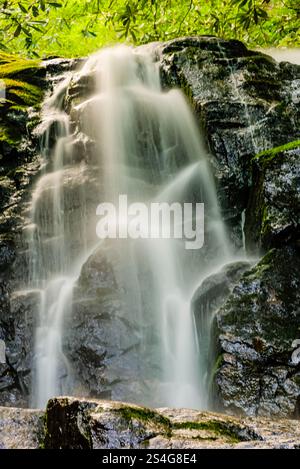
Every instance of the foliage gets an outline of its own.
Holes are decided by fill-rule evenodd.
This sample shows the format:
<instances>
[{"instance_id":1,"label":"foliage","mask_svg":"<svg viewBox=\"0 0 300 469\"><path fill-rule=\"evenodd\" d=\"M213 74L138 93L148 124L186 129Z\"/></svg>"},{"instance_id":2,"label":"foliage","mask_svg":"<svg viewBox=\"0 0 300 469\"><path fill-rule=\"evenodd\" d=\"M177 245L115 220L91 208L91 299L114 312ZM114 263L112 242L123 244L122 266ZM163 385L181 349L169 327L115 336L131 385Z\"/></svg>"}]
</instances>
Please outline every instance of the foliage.
<instances>
[{"instance_id":1,"label":"foliage","mask_svg":"<svg viewBox=\"0 0 300 469\"><path fill-rule=\"evenodd\" d=\"M23 111L30 107L38 105L41 101L42 97L42 91L35 81L33 72L39 68L40 64L40 60L32 60L18 57L12 54L0 52L0 138L0 142L5 141L11 144L15 143L22 136L18 134L18 125L10 125L10 120L8 117L11 111ZM26 71L31 71L28 75L31 78L26 81ZM19 78L22 74L22 79Z\"/></svg>"},{"instance_id":2,"label":"foliage","mask_svg":"<svg viewBox=\"0 0 300 469\"><path fill-rule=\"evenodd\" d=\"M121 40L139 44L159 40L166 40L183 35L212 34L227 38L236 38L244 41L251 46L300 46L300 7L299 0L58 0L54 1L42 0L0 0L0 46L3 50L16 51L31 55L47 56L52 55L80 56L91 52L106 44L114 43Z\"/></svg>"}]
</instances>

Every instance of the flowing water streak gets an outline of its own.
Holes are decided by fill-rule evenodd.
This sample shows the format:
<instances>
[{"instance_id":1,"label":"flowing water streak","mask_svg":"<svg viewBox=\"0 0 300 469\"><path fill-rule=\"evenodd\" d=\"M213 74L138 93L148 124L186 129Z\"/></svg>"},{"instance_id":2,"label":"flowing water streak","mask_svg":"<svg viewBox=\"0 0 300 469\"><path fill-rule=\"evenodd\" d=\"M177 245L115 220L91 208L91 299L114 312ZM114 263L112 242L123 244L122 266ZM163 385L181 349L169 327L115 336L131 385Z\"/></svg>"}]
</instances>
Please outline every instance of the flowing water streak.
<instances>
[{"instance_id":1,"label":"flowing water streak","mask_svg":"<svg viewBox=\"0 0 300 469\"><path fill-rule=\"evenodd\" d=\"M127 194L129 201L150 203L155 202L205 202L205 247L197 251L185 250L184 240L128 240L126 249L116 239L115 250L122 250L126 269L122 280L128 303L128 314L135 315L139 325L142 345L141 368L151 356L153 361L138 379L157 382L157 395L147 398L142 394L135 397L137 402L150 404L189 407L207 407L207 399L200 358L202 344L197 339L191 300L194 291L204 278L230 259L230 248L218 206L214 182L209 169L206 148L185 98L180 91L162 92L158 69L149 54L126 47L119 47L102 51L88 59L81 72L82 76L96 74L96 92L75 108L82 131L92 137L96 143L94 158L104 177L103 201L117 201L119 194ZM71 385L72 370L63 352L63 332L64 316L70 313L73 286L87 257L84 242L77 246L77 259L72 260L66 231L70 233L68 214L64 212L64 158L71 138L67 117L65 126L60 127L60 136L54 149L52 171L40 179L33 199L32 222L35 227L32 245L34 270L33 283L41 288L40 324L36 339L36 373L34 405L43 406L48 398L64 391ZM66 115L56 101L51 101L60 122L64 122ZM152 334L145 332L145 320L151 323ZM87 222L84 214L79 222L83 227ZM147 274L147 283L140 273L142 268Z\"/></svg>"},{"instance_id":2,"label":"flowing water streak","mask_svg":"<svg viewBox=\"0 0 300 469\"><path fill-rule=\"evenodd\" d=\"M63 208L63 177L64 157L67 151L70 138L69 117L62 109L63 97L70 79L66 79L57 87L56 92L45 102L43 125L45 129L42 142L42 149L45 159L51 159L51 170L41 177L34 192L32 202L32 219L30 243L31 258L30 267L30 280L32 285L40 290L40 311L35 340L35 360L32 405L36 407L43 407L50 397L61 394L70 375L70 366L63 352L62 335L64 316L70 312L73 287L75 278L67 275L69 258L67 251L65 235L65 224ZM56 141L53 151L51 151L51 139Z\"/></svg>"}]
</instances>

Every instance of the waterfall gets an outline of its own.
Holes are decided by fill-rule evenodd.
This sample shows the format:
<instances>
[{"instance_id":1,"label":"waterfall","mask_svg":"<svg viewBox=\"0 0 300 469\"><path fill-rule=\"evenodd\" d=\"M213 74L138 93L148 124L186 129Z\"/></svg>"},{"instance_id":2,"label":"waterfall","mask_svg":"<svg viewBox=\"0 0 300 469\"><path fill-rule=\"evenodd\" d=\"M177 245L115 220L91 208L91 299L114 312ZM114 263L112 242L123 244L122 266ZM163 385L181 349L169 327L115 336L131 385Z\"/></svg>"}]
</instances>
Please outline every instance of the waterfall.
<instances>
[{"instance_id":1,"label":"waterfall","mask_svg":"<svg viewBox=\"0 0 300 469\"><path fill-rule=\"evenodd\" d=\"M40 290L40 314L36 334L33 391L33 406L42 407L51 396L72 392L73 366L65 354L63 341L65 319L72 314L72 294L83 265L96 248L105 249L96 237L96 206L85 191L85 184L91 177L95 182L95 200L117 204L120 194L126 194L129 203L142 202L149 207L151 203L204 203L204 246L197 250L186 250L184 239L112 239L113 251L122 253L121 283L126 295L127 307L123 314L133 315L138 326L140 342L140 379L155 382L156 395L137 395L134 400L142 404L203 408L208 406L201 362L201 349L207 345L197 333L191 303L195 290L203 280L231 258L231 250L219 208L204 137L199 130L187 101L179 90L163 91L161 86L158 65L152 60L151 51L121 46L101 51L89 58L74 80L93 77L94 92L74 103L69 115L64 111L61 88L46 102L44 123L46 130L42 143L47 164L33 194L30 247L30 286ZM87 136L93 143L90 157L78 161L74 155L78 133ZM66 91L70 80L62 85ZM50 147L55 133L55 146ZM151 363L146 368L146 357Z\"/></svg>"}]
</instances>

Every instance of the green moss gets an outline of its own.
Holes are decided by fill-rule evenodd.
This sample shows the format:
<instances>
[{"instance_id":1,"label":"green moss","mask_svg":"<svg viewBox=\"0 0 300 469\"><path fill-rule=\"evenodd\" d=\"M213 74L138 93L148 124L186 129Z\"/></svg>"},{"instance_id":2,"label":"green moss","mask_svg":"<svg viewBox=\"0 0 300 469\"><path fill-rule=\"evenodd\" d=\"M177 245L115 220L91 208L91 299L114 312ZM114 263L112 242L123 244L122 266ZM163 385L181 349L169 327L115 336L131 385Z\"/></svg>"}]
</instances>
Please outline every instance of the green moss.
<instances>
[{"instance_id":1,"label":"green moss","mask_svg":"<svg viewBox=\"0 0 300 469\"><path fill-rule=\"evenodd\" d=\"M22 110L29 106L35 106L41 102L43 94L42 90L37 86L33 84L27 82L5 77L6 75L1 74L1 65L0 67L0 79L5 85L5 98L1 100L1 108L7 111L12 109L17 110Z\"/></svg>"},{"instance_id":2,"label":"green moss","mask_svg":"<svg viewBox=\"0 0 300 469\"><path fill-rule=\"evenodd\" d=\"M1 144L5 143L12 147L18 146L26 129L23 125L26 125L26 119L19 124L15 119L11 119L10 112L17 113L22 113L26 112L28 107L38 107L42 101L43 96L43 92L37 84L35 73L41 66L41 62L36 60L30 60L18 57L14 55L0 52L0 79L1 85L5 84L5 97L0 100L0 150Z\"/></svg>"},{"instance_id":3,"label":"green moss","mask_svg":"<svg viewBox=\"0 0 300 469\"><path fill-rule=\"evenodd\" d=\"M216 438L220 437L224 437L232 442L238 442L243 440L238 436L236 431L224 422L222 422L215 420L208 420L201 422L180 422L172 424L172 428L177 430L180 429L196 430L201 431L205 431L213 433L212 437L216 439Z\"/></svg>"},{"instance_id":4,"label":"green moss","mask_svg":"<svg viewBox=\"0 0 300 469\"><path fill-rule=\"evenodd\" d=\"M113 410L119 414L128 421L135 419L135 420L139 420L145 423L153 423L156 425L163 427L168 434L171 426L171 423L169 419L165 417L150 409L141 407L135 407L123 406Z\"/></svg>"},{"instance_id":5,"label":"green moss","mask_svg":"<svg viewBox=\"0 0 300 469\"><path fill-rule=\"evenodd\" d=\"M223 362L223 354L219 354L219 355L216 359L213 365L213 367L211 373L211 381L212 381L215 375L221 366Z\"/></svg>"},{"instance_id":6,"label":"green moss","mask_svg":"<svg viewBox=\"0 0 300 469\"><path fill-rule=\"evenodd\" d=\"M20 139L20 135L14 131L14 128L7 125L0 122L0 145L1 143L1 142L9 144L10 146L14 146L19 143Z\"/></svg>"},{"instance_id":7,"label":"green moss","mask_svg":"<svg viewBox=\"0 0 300 469\"><path fill-rule=\"evenodd\" d=\"M39 444L39 449L45 449L45 440L47 436L49 436L48 430L47 417L47 412L45 412L45 413L42 417L42 423L43 431L41 437L40 435Z\"/></svg>"},{"instance_id":8,"label":"green moss","mask_svg":"<svg viewBox=\"0 0 300 469\"><path fill-rule=\"evenodd\" d=\"M41 66L41 60L32 60L25 58L17 56L17 55L0 52L0 76L2 77L9 76L13 76L25 70L35 69Z\"/></svg>"},{"instance_id":9,"label":"green moss","mask_svg":"<svg viewBox=\"0 0 300 469\"><path fill-rule=\"evenodd\" d=\"M25 59L11 54L6 54L0 51L0 79L5 85L5 98L1 100L1 107L9 107L8 104L16 104L35 105L41 98L42 92L38 86L29 82L31 81L30 76L34 77L35 73L34 72L41 67L41 61ZM20 80L20 76L26 76L29 78ZM19 96L20 99L14 99L13 95Z\"/></svg>"},{"instance_id":10,"label":"green moss","mask_svg":"<svg viewBox=\"0 0 300 469\"><path fill-rule=\"evenodd\" d=\"M253 161L258 161L263 164L263 167L267 165L277 157L277 156L286 151L292 150L297 148L300 147L300 140L296 140L288 143L260 153L253 158Z\"/></svg>"},{"instance_id":11,"label":"green moss","mask_svg":"<svg viewBox=\"0 0 300 469\"><path fill-rule=\"evenodd\" d=\"M224 437L231 442L237 442L241 441L237 431L233 427L233 426L217 420L210 420L199 422L177 422L173 423L166 417L150 409L141 407L129 406L121 406L114 409L114 412L123 418L130 424L132 420L136 420L148 425L151 424L159 430L166 438L170 438L172 436L172 432L178 430L189 430L204 431L212 433L206 436L198 435L193 435L191 439L215 440L221 437ZM145 445L147 444L145 440Z\"/></svg>"}]
</instances>

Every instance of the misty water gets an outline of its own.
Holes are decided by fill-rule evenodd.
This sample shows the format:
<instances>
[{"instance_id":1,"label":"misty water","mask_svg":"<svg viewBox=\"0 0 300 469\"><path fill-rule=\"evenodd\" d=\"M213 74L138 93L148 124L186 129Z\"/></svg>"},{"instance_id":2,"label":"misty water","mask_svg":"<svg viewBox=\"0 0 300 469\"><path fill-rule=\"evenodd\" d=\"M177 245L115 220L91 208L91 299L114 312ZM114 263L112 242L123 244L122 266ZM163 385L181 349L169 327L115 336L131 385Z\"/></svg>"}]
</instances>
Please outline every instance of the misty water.
<instances>
[{"instance_id":1,"label":"misty water","mask_svg":"<svg viewBox=\"0 0 300 469\"><path fill-rule=\"evenodd\" d=\"M46 168L36 185L32 201L30 240L30 272L29 287L40 292L39 318L35 338L34 380L32 388L32 406L43 407L49 398L57 395L72 394L74 369L64 350L63 338L65 318L72 315L72 294L83 265L96 250L118 253L120 266L115 274L125 295L126 305L122 314L132 317L138 325L137 333L140 343L138 380L154 383L155 392L137 392L134 401L143 405L205 408L209 407L207 362L202 358L208 354L211 319L203 319L203 330L200 335L196 333L195 320L191 306L193 295L203 280L229 262L240 256L230 245L218 204L214 179L209 164L209 156L205 141L186 99L180 90L162 91L158 66L152 61L151 50L120 46L102 51L90 57L76 76L76 80L91 76L95 78L96 85L94 93L80 102L68 113L63 109L63 97L73 77L68 77L45 103L43 124L45 129L42 145ZM98 203L111 202L117 206L120 194L126 194L130 203L144 202L149 208L151 203L204 203L204 244L201 249L187 250L184 239L128 239L100 240L96 235L97 218L95 205L91 202L85 185L88 181L86 162L77 163L72 154L74 150L74 137L71 124L74 119L84 132L93 138L92 173L99 191ZM80 189L75 193L80 215L75 221L68 207L69 187L74 181L81 180ZM123 391L122 400L133 399ZM53 127L56 132L53 146Z\"/></svg>"}]
</instances>

